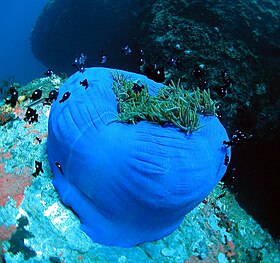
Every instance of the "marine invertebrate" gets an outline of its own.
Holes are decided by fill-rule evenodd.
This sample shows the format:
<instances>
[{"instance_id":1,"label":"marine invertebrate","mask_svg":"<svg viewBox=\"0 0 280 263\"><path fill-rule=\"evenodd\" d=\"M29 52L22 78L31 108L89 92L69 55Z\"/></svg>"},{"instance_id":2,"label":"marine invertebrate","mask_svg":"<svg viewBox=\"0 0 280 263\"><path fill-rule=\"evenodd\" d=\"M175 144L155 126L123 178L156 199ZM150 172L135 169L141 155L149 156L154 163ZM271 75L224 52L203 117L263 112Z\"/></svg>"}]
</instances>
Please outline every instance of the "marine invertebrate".
<instances>
[{"instance_id":1,"label":"marine invertebrate","mask_svg":"<svg viewBox=\"0 0 280 263\"><path fill-rule=\"evenodd\" d=\"M54 174L53 184L58 191L63 202L72 208L78 214L82 224L81 228L90 236L93 241L101 244L128 247L144 242L160 239L177 229L186 214L196 206L207 196L224 174L226 167L223 163L226 154L230 155L230 148L223 146L223 140L229 140L225 130L214 114L214 102L208 98L208 93L195 91L191 94L185 93L179 84L166 87L149 79L145 76L125 71L103 68L87 68L83 73L77 72L61 87L57 100L53 102L49 119L47 149L49 161ZM79 84L86 78L91 88L86 89ZM64 101L65 93L71 95ZM178 93L184 97L177 98ZM137 87L132 83L138 83Z\"/></svg>"},{"instance_id":2,"label":"marine invertebrate","mask_svg":"<svg viewBox=\"0 0 280 263\"><path fill-rule=\"evenodd\" d=\"M152 96L149 94L147 85L143 84L140 82L136 83L131 79L129 79L123 75L115 74L113 76L114 81L113 86L113 90L117 97L119 113L118 120L122 122L132 123L136 123L141 120L145 120L162 125L171 123L188 134L200 128L199 121L199 114L210 115L215 115L215 103L217 103L210 98L210 91L197 89L192 92L190 92L180 86L180 79L176 85L172 80L170 85L162 87L158 90L156 95ZM134 91L134 85L142 86L141 91Z\"/></svg>"}]
</instances>

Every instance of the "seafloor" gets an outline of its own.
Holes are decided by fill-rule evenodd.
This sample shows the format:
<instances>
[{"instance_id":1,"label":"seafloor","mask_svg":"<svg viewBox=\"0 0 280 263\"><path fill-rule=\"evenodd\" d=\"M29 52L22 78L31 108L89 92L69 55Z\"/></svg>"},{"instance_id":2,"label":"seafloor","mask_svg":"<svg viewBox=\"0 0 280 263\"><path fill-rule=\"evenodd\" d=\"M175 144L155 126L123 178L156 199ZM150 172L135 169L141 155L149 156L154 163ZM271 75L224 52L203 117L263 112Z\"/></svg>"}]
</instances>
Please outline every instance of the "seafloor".
<instances>
[{"instance_id":1,"label":"seafloor","mask_svg":"<svg viewBox=\"0 0 280 263\"><path fill-rule=\"evenodd\" d=\"M13 108L7 105L1 105L0 148L0 244L1 253L0 262L12 263L17 262L118 262L122 263L129 262L177 262L187 263L194 262L265 262L269 263L280 262L279 244L244 211L240 208L233 195L221 184L217 185L213 192L196 208L188 214L179 229L170 235L158 241L141 244L131 248L108 247L94 243L79 228L79 220L75 214L61 203L60 199L52 184L52 175L46 154L46 148L48 121L50 106L44 105L43 100L32 104L29 98L35 89L43 89L43 97L47 97L50 91L60 86L64 80L56 76L37 79L23 87L19 88L19 103ZM24 120L28 105L39 114L38 121L30 124ZM36 177L35 161L42 162L43 173L41 172Z\"/></svg>"}]
</instances>

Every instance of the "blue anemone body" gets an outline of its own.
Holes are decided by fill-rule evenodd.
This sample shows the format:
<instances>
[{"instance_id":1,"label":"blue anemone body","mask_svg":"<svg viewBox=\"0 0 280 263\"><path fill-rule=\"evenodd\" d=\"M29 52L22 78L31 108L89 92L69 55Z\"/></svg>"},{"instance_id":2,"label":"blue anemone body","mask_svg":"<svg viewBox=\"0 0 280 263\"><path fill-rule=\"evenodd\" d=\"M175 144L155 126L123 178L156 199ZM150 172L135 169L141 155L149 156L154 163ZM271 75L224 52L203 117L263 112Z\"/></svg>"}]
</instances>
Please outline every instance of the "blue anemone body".
<instances>
[{"instance_id":1,"label":"blue anemone body","mask_svg":"<svg viewBox=\"0 0 280 263\"><path fill-rule=\"evenodd\" d=\"M48 158L54 174L53 183L58 191L62 201L77 213L81 221L81 227L91 238L95 242L107 245L130 247L140 243L159 239L175 231L183 220L185 215L195 207L209 194L225 173L226 168L224 164L225 154L230 155L230 149L223 146L223 141L228 141L228 137L224 128L215 116L200 116L200 123L203 127L189 135L172 126L164 127L144 121L134 124L127 124L114 121L117 116L117 100L112 88L113 79L111 75L117 72L135 80L141 80L147 83L151 96L164 85L155 82L142 75L125 71L105 68L87 68L84 73L78 72L71 76L60 89L58 98L52 105L49 121L49 132L47 146ZM79 84L86 78L89 84L87 90ZM66 100L61 101L66 92L72 93Z\"/></svg>"}]
</instances>

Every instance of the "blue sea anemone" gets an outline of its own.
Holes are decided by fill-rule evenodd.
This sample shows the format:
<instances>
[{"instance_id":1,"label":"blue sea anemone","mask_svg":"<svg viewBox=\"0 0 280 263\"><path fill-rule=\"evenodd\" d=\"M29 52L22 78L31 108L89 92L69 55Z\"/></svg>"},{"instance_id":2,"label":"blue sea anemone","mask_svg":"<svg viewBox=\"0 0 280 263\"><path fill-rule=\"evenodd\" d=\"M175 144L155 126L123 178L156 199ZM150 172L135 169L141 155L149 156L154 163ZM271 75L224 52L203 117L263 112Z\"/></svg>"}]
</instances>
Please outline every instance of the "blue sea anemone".
<instances>
[{"instance_id":1,"label":"blue sea anemone","mask_svg":"<svg viewBox=\"0 0 280 263\"><path fill-rule=\"evenodd\" d=\"M228 141L228 137L224 128L215 116L206 116L200 113L198 120L200 128L187 133L175 125L159 125L143 119L134 124L121 122L119 118L118 99L113 89L115 80L114 74L120 74L135 82L140 81L146 85L150 96L156 96L157 92L164 85L155 82L142 75L124 71L104 68L88 68L84 73L78 72L71 76L60 89L58 99L52 105L49 121L49 132L47 146L48 158L54 174L53 183L58 191L62 201L76 212L81 220L82 228L91 238L95 242L107 245L130 247L140 243L159 239L169 234L178 228L187 213L195 207L209 194L225 173L226 169L224 162L226 154L230 157L230 148L223 146L223 141ZM88 83L87 88L79 84L86 79Z\"/></svg>"}]
</instances>

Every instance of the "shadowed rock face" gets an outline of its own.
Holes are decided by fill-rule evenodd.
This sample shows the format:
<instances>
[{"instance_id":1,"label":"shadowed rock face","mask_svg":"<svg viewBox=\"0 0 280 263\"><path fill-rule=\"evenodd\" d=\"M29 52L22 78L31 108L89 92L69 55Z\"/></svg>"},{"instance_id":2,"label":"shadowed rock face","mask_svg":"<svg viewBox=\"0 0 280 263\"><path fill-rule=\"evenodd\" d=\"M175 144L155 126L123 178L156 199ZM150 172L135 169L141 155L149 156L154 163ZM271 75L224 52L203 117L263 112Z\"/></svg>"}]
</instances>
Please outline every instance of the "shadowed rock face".
<instances>
[{"instance_id":1,"label":"shadowed rock face","mask_svg":"<svg viewBox=\"0 0 280 263\"><path fill-rule=\"evenodd\" d=\"M193 1L179 0L174 1L164 0L139 0L101 1L54 0L49 2L38 19L31 35L32 50L36 58L57 73L63 72L69 74L75 72L70 63L82 52L88 56L85 67L98 66L116 67L122 69L139 72L136 62L138 58L137 48L144 49L146 62L165 66L168 77L175 80L179 78L189 86L198 86L198 81L192 74L194 68L200 63L205 64L207 71L204 77L213 93L215 99L220 100L219 96L214 92L216 86L224 85L221 78L221 70L226 69L234 82L233 88L229 89L228 94L221 102L220 111L224 117L222 121L231 134L237 127L265 138L268 134L275 135L279 130L279 113L271 108L279 107L280 55L279 1L267 0L226 1L202 0ZM169 67L167 61L171 58L180 58L183 66L179 68ZM107 64L101 64L99 60L99 54L102 49L109 57ZM128 43L133 51L128 57L121 53L121 48ZM246 110L237 111L240 107Z\"/></svg>"},{"instance_id":2,"label":"shadowed rock face","mask_svg":"<svg viewBox=\"0 0 280 263\"><path fill-rule=\"evenodd\" d=\"M32 51L36 58L40 61L47 67L51 68L56 73L65 73L70 74L74 72L71 64L76 56L82 52L88 56L85 66L96 66L100 65L99 58L100 51L103 50L109 57L109 61L105 66L123 68L131 68L131 65L136 65L131 59L121 53L122 47L127 44L134 48L136 41L137 24L138 20L137 15L138 1L130 1L125 0L119 1L107 1L95 0L97 1L75 0L55 0L48 3L42 12L33 29L31 36Z\"/></svg>"},{"instance_id":3,"label":"shadowed rock face","mask_svg":"<svg viewBox=\"0 0 280 263\"><path fill-rule=\"evenodd\" d=\"M280 80L279 68L280 64L280 13L280 2L275 0L229 0L225 1L205 0L197 0L193 1L181 0L172 1L166 0L154 0L152 5L145 4L141 13L143 22L141 44L145 50L146 61L164 65L168 76L173 79L181 78L181 82L189 87L196 87L200 82L194 77L193 70L200 64L204 64L206 68L204 78L208 83L213 97L220 101L220 111L223 117L223 123L231 134L237 128L249 131L261 137L265 137L269 134L273 136L279 132L279 112L272 109L279 108L280 96L279 84ZM235 83L228 91L227 96L222 99L215 93L215 87L223 84L221 74L221 69L226 69ZM167 64L169 58L180 58L183 66L176 68ZM239 106L246 106L244 111L238 112Z\"/></svg>"}]
</instances>

